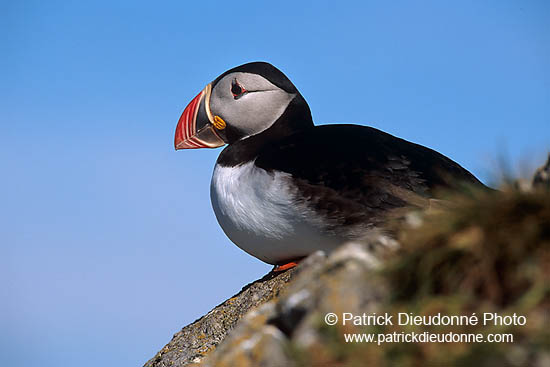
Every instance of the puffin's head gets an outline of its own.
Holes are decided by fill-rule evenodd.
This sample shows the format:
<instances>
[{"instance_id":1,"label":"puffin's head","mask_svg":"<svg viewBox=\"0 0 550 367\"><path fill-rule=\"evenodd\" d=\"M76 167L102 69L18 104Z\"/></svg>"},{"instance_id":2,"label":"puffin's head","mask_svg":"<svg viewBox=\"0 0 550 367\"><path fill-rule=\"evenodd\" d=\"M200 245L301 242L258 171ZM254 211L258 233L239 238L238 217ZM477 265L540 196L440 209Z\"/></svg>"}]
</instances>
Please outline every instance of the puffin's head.
<instances>
[{"instance_id":1,"label":"puffin's head","mask_svg":"<svg viewBox=\"0 0 550 367\"><path fill-rule=\"evenodd\" d=\"M175 149L213 148L232 143L260 133L270 128L284 115L293 115L288 117L299 117L289 124L295 129L301 125L312 126L311 115L307 104L296 88L282 72L270 64L263 62L254 62L239 66L225 72L204 88L188 105L182 114L176 127L175 144Z\"/></svg>"}]
</instances>

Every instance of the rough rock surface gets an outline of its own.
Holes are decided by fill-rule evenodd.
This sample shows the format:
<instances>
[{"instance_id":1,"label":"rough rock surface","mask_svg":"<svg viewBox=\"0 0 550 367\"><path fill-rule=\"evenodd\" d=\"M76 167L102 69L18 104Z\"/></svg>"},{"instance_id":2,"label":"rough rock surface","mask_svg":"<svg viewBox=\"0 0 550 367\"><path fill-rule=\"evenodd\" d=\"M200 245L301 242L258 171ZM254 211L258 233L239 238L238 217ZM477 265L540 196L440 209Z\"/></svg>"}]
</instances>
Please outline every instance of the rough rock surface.
<instances>
[{"instance_id":1,"label":"rough rock surface","mask_svg":"<svg viewBox=\"0 0 550 367\"><path fill-rule=\"evenodd\" d=\"M294 366L294 359L288 346L290 340L298 346L306 347L321 337L314 331L327 313L376 311L376 307L384 292L379 279L375 282L367 274L377 266L378 262L365 245L349 244L333 252L330 257L319 251L311 255L295 268L279 274L269 273L263 278L246 286L241 292L223 303L195 322L185 327L160 351L144 366L183 366L199 364L206 366Z\"/></svg>"},{"instance_id":2,"label":"rough rock surface","mask_svg":"<svg viewBox=\"0 0 550 367\"><path fill-rule=\"evenodd\" d=\"M250 310L276 297L284 286L292 279L296 269L291 269L283 273L270 273L258 280L246 286L237 294L216 307L207 314L184 328L173 336L172 340L164 347L150 360L144 365L147 367L174 366L183 366L193 363L200 362L203 357L220 343L243 315Z\"/></svg>"},{"instance_id":3,"label":"rough rock surface","mask_svg":"<svg viewBox=\"0 0 550 367\"><path fill-rule=\"evenodd\" d=\"M380 279L369 278L369 274L377 267L378 262L363 245L349 244L338 249L327 258L323 252L316 252L299 265L295 276L281 296L264 304L257 309L247 314L244 318L218 348L205 359L202 366L221 367L227 366L252 367L258 366L269 367L296 366L296 349L307 348L314 344L319 344L324 336L318 332L323 324L325 315L330 312L338 315L344 312L356 313L377 311L379 303L384 297L386 287L382 286Z\"/></svg>"}]
</instances>

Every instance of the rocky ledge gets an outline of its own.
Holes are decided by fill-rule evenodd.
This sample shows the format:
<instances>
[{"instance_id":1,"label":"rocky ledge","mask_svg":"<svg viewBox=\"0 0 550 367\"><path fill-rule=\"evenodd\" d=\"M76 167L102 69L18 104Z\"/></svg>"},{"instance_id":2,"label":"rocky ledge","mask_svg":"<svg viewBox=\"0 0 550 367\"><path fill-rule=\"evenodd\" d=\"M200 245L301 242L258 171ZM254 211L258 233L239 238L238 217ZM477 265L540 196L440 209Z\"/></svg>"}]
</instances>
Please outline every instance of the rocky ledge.
<instances>
[{"instance_id":1,"label":"rocky ledge","mask_svg":"<svg viewBox=\"0 0 550 367\"><path fill-rule=\"evenodd\" d=\"M215 367L232 366L246 367L315 366L467 365L488 366L550 366L550 336L548 316L550 305L550 196L548 189L550 164L539 170L529 188L510 186L499 192L488 193L472 192L460 198L458 207L430 213L414 213L396 230L399 246L383 237L376 238L369 244L347 244L329 255L319 252L312 254L297 267L282 273L271 273L243 288L240 292L176 334L170 342L144 365L149 367L198 365ZM479 315L493 313L503 317L515 314L526 317L526 325L438 325L355 325L351 323L330 325L324 320L328 313L361 315L406 313L420 316L441 315ZM513 343L387 343L345 342L345 335L350 333L390 335L425 332L436 334L460 333L465 334L508 334L513 336Z\"/></svg>"}]
</instances>

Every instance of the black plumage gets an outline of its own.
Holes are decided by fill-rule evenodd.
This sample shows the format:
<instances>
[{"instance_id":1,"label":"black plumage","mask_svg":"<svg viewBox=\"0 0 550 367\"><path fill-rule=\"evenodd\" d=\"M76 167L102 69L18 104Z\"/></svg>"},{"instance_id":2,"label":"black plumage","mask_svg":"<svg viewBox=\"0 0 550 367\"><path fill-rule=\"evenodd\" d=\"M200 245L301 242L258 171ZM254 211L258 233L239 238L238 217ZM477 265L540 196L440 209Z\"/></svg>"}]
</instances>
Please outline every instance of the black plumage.
<instances>
[{"instance_id":1,"label":"black plumage","mask_svg":"<svg viewBox=\"0 0 550 367\"><path fill-rule=\"evenodd\" d=\"M386 220L389 211L407 206L427 206L429 198L438 198L441 189L458 190L468 185L484 187L474 176L455 162L433 150L407 141L370 127L342 124L306 127L297 132L276 138L272 130L243 140L227 147L218 158L218 165L238 165L254 159L256 166L269 172L279 171L290 174L295 188L295 199L297 203L304 203L326 220L326 231L333 231L336 227L361 225L369 227L375 226ZM283 126L288 126L287 122L277 121Z\"/></svg>"}]
</instances>

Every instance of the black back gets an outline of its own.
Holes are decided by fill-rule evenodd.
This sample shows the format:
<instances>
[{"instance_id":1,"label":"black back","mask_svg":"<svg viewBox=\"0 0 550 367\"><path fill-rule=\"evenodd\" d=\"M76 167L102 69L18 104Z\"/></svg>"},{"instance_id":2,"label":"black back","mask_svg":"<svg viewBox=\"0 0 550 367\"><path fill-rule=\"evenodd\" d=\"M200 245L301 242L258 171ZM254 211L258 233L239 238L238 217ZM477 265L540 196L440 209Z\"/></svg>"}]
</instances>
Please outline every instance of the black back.
<instances>
[{"instance_id":1,"label":"black back","mask_svg":"<svg viewBox=\"0 0 550 367\"><path fill-rule=\"evenodd\" d=\"M280 171L291 175L296 201L304 202L326 219L327 231L360 224L375 225L385 220L383 216L391 210L415 204L414 198L438 198L438 188L457 190L463 189L465 184L484 187L474 176L455 162L433 150L407 141L370 127L354 125L325 125L306 129L280 139L272 140L267 137L268 131L228 146L221 154L218 163L225 165L237 165L254 159L256 166L270 172Z\"/></svg>"},{"instance_id":2,"label":"black back","mask_svg":"<svg viewBox=\"0 0 550 367\"><path fill-rule=\"evenodd\" d=\"M267 144L258 153L256 165L268 171L277 170L290 173L295 177L305 179L312 183L327 185L339 191L349 187L366 186L365 178L371 176L386 177L394 184L418 193L427 193L436 188L458 189L465 184L483 185L472 174L450 159L431 149L396 137L372 127L346 124L320 126L289 136L275 144Z\"/></svg>"}]
</instances>

